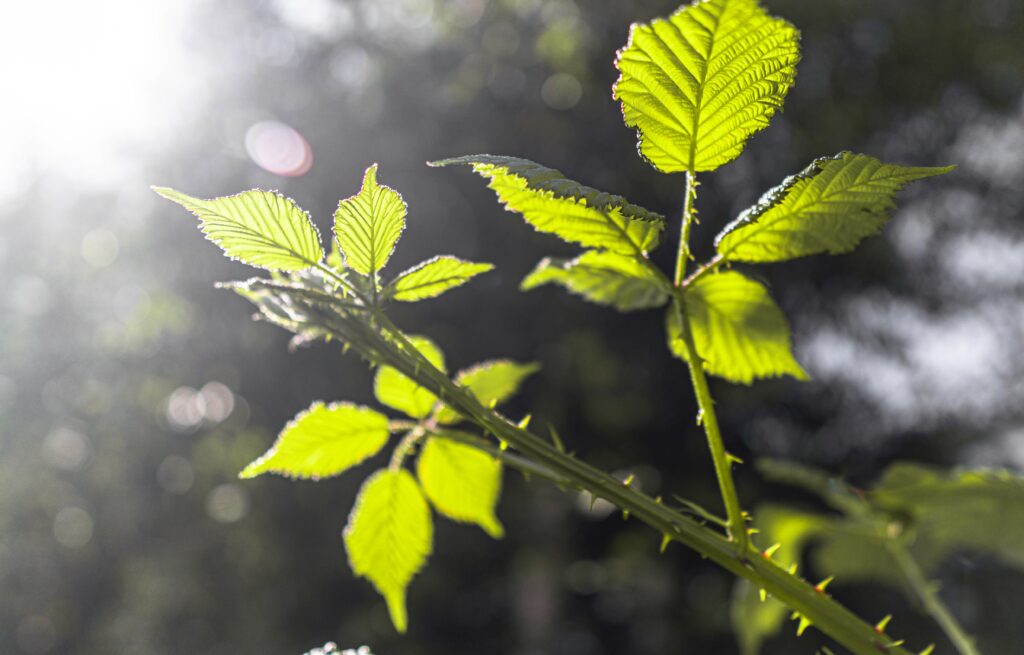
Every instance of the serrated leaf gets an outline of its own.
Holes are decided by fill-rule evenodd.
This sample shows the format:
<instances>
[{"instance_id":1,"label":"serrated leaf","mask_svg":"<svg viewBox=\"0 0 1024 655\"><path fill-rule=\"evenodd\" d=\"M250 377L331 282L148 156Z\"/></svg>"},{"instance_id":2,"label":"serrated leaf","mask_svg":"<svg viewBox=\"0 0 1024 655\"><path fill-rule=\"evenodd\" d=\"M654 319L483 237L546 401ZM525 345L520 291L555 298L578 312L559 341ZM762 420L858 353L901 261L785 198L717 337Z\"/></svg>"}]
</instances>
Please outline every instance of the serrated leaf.
<instances>
[{"instance_id":1,"label":"serrated leaf","mask_svg":"<svg viewBox=\"0 0 1024 655\"><path fill-rule=\"evenodd\" d=\"M833 157L817 159L802 172L786 179L783 183L764 194L757 204L744 212L721 232L715 241L718 252L727 260L751 262L776 262L821 253L839 254L850 251L864 238L878 232L888 220L895 194L912 181L946 173L954 167L910 167L888 164L866 155L844 152Z\"/></svg>"},{"instance_id":2,"label":"serrated leaf","mask_svg":"<svg viewBox=\"0 0 1024 655\"><path fill-rule=\"evenodd\" d=\"M207 238L221 247L228 256L250 265L272 271L296 271L308 268L320 262L324 258L319 235L306 212L291 200L276 192L255 189L234 195L206 200L195 198L166 187L152 187L155 192L192 212L200 221L200 226Z\"/></svg>"},{"instance_id":3,"label":"serrated leaf","mask_svg":"<svg viewBox=\"0 0 1024 655\"><path fill-rule=\"evenodd\" d=\"M401 196L394 190L377 182L378 165L374 164L366 170L360 192L340 202L335 214L334 231L339 248L344 255L347 265L360 274L370 276L374 274L386 265L405 226L407 207Z\"/></svg>"},{"instance_id":4,"label":"serrated leaf","mask_svg":"<svg viewBox=\"0 0 1024 655\"><path fill-rule=\"evenodd\" d=\"M805 381L809 377L792 354L789 328L785 317L764 286L734 271L728 271L703 276L687 289L685 299L695 346L708 372L738 383L748 384L756 378L774 377L786 375ZM686 359L678 308L674 303L669 307L666 324L670 348L676 356Z\"/></svg>"},{"instance_id":5,"label":"serrated leaf","mask_svg":"<svg viewBox=\"0 0 1024 655\"><path fill-rule=\"evenodd\" d=\"M335 403L328 405L318 402L299 414L283 429L275 443L268 452L247 466L239 476L243 478L252 478L268 471L295 478L317 479L337 475L378 453L387 441L389 435L388 418L374 410L348 403Z\"/></svg>"},{"instance_id":6,"label":"serrated leaf","mask_svg":"<svg viewBox=\"0 0 1024 655\"><path fill-rule=\"evenodd\" d=\"M754 515L754 523L758 530L759 543L764 544L781 544L771 558L783 568L800 561L803 551L809 540L829 532L833 527L834 522L831 518L776 505L766 505L758 508ZM731 612L733 626L743 655L756 655L767 638L777 633L784 623L789 611L782 603L770 596L762 601L759 589L744 580L740 580L734 589Z\"/></svg>"},{"instance_id":7,"label":"serrated leaf","mask_svg":"<svg viewBox=\"0 0 1024 655\"><path fill-rule=\"evenodd\" d=\"M662 279L634 258L607 251L588 251L573 260L545 258L521 283L521 290L530 290L542 285L553 283L558 284L594 303L613 306L620 311L631 311L664 305L668 300L670 293Z\"/></svg>"},{"instance_id":8,"label":"serrated leaf","mask_svg":"<svg viewBox=\"0 0 1024 655\"><path fill-rule=\"evenodd\" d=\"M384 292L398 301L413 302L438 296L448 290L466 283L475 276L492 270L494 266L488 263L477 263L465 261L452 256L437 256L403 272L388 285Z\"/></svg>"},{"instance_id":9,"label":"serrated leaf","mask_svg":"<svg viewBox=\"0 0 1024 655\"><path fill-rule=\"evenodd\" d=\"M524 380L541 368L536 363L523 364L508 360L494 360L480 363L472 367L460 371L456 378L457 383L471 392L481 404L487 407L493 407L507 400L517 393ZM450 423L458 420L459 416L454 410L446 406L438 413L438 423Z\"/></svg>"},{"instance_id":10,"label":"serrated leaf","mask_svg":"<svg viewBox=\"0 0 1024 655\"><path fill-rule=\"evenodd\" d=\"M666 19L656 19L649 24L633 24L627 45L619 51L616 64L621 74L613 89L613 97L621 102L626 125L638 129L640 153L662 173L711 171L738 157L749 137L767 126L775 111L780 108L794 80L799 54L799 32L787 21L769 16L754 0L703 0L683 7Z\"/></svg>"},{"instance_id":11,"label":"serrated leaf","mask_svg":"<svg viewBox=\"0 0 1024 655\"><path fill-rule=\"evenodd\" d=\"M473 155L432 162L431 167L459 164L471 165L475 172L490 180L489 186L509 210L520 214L539 231L554 234L567 241L593 248L601 248L628 255L648 252L657 246L665 222L662 216L627 202L624 198L599 191L568 179L560 172L521 158L487 155Z\"/></svg>"},{"instance_id":12,"label":"serrated leaf","mask_svg":"<svg viewBox=\"0 0 1024 655\"><path fill-rule=\"evenodd\" d=\"M407 625L406 590L412 578L422 568L431 552L433 527L429 507L417 482L407 470L380 470L366 481L360 491L344 532L344 540L350 564L355 575L369 579L386 601L393 624L399 632L405 633Z\"/></svg>"},{"instance_id":13,"label":"serrated leaf","mask_svg":"<svg viewBox=\"0 0 1024 655\"><path fill-rule=\"evenodd\" d=\"M375 395L381 403L415 418L423 418L430 414L438 400L435 395L392 367L382 365L375 376L374 389ZM437 368L445 370L443 355L436 345L424 337L414 336L408 338L414 347Z\"/></svg>"},{"instance_id":14,"label":"serrated leaf","mask_svg":"<svg viewBox=\"0 0 1024 655\"><path fill-rule=\"evenodd\" d=\"M501 538L505 531L495 515L495 507L500 495L502 466L493 456L472 447L441 437L431 437L427 441L417 460L417 474L424 491L433 506L442 514L456 521L473 523L478 525L493 538Z\"/></svg>"}]
</instances>

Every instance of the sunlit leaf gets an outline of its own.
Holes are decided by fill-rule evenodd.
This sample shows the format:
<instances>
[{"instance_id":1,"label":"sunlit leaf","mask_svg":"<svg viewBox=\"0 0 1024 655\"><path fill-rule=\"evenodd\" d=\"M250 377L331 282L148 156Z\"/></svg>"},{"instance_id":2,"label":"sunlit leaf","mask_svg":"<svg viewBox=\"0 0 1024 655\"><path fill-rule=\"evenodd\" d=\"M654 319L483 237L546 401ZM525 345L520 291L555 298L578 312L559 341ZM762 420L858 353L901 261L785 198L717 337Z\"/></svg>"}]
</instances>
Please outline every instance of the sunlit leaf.
<instances>
[{"instance_id":1,"label":"sunlit leaf","mask_svg":"<svg viewBox=\"0 0 1024 655\"><path fill-rule=\"evenodd\" d=\"M688 288L685 296L695 345L707 371L732 381L747 384L758 378L788 375L803 380L809 378L792 354L789 328L784 315L771 298L763 285L733 271L703 276ZM666 324L670 348L678 357L686 359L678 308L674 304L669 307Z\"/></svg>"},{"instance_id":2,"label":"sunlit leaf","mask_svg":"<svg viewBox=\"0 0 1024 655\"><path fill-rule=\"evenodd\" d=\"M407 207L401 196L394 190L377 182L377 163L366 170L360 192L340 202L335 214L334 232L340 249L349 267L362 275L372 275L384 267L404 229Z\"/></svg>"},{"instance_id":3,"label":"sunlit leaf","mask_svg":"<svg viewBox=\"0 0 1024 655\"><path fill-rule=\"evenodd\" d=\"M540 369L536 363L523 364L508 360L495 360L480 363L470 368L460 371L456 378L457 383L471 391L479 402L487 407L495 406L507 400L517 393L524 380ZM446 406L438 413L438 422L449 423L458 420L458 414L452 409Z\"/></svg>"},{"instance_id":4,"label":"sunlit leaf","mask_svg":"<svg viewBox=\"0 0 1024 655\"><path fill-rule=\"evenodd\" d=\"M398 631L404 633L407 627L406 590L412 578L422 568L431 552L433 530L429 507L417 482L407 470L380 470L366 481L360 491L344 532L344 539L350 564L355 574L370 580L386 601L393 624Z\"/></svg>"},{"instance_id":5,"label":"sunlit leaf","mask_svg":"<svg viewBox=\"0 0 1024 655\"><path fill-rule=\"evenodd\" d=\"M792 85L799 56L799 32L787 22L770 16L753 0L703 0L683 7L667 19L657 19L648 24L633 24L627 45L619 51L616 64L621 74L612 93L621 102L626 125L638 128L640 153L662 172L711 171L739 156L748 137L766 127Z\"/></svg>"},{"instance_id":6,"label":"sunlit leaf","mask_svg":"<svg viewBox=\"0 0 1024 655\"><path fill-rule=\"evenodd\" d=\"M912 181L949 172L953 167L910 167L888 164L866 155L844 152L834 157L818 159L799 174L789 177L780 185L768 191L758 202L725 228L716 240L717 251L727 260L753 262L775 262L821 253L839 254L852 250L862 239L875 233L888 221L895 194Z\"/></svg>"},{"instance_id":7,"label":"sunlit leaf","mask_svg":"<svg viewBox=\"0 0 1024 655\"><path fill-rule=\"evenodd\" d=\"M437 296L450 289L464 284L477 275L493 270L493 264L468 262L451 256L438 256L424 262L402 273L389 284L384 292L399 301L412 302Z\"/></svg>"},{"instance_id":8,"label":"sunlit leaf","mask_svg":"<svg viewBox=\"0 0 1024 655\"><path fill-rule=\"evenodd\" d=\"M337 475L378 453L387 441L389 434L388 417L368 408L346 403L324 404L318 401L307 410L299 414L284 429L270 450L243 470L239 477L251 478L266 472L272 472L291 477L316 479Z\"/></svg>"},{"instance_id":9,"label":"sunlit leaf","mask_svg":"<svg viewBox=\"0 0 1024 655\"><path fill-rule=\"evenodd\" d=\"M621 311L629 311L661 306L667 302L670 292L661 278L635 258L621 255L607 251L588 251L573 260L545 258L522 282L521 289L529 290L545 284L556 283L594 303L612 306Z\"/></svg>"},{"instance_id":10,"label":"sunlit leaf","mask_svg":"<svg viewBox=\"0 0 1024 655\"><path fill-rule=\"evenodd\" d=\"M166 187L153 187L155 192L187 209L200 219L200 226L207 238L221 247L228 256L253 266L273 271L299 271L319 263L323 257L319 234L306 213L291 200L276 192L257 190L246 191L236 195L206 200L195 198Z\"/></svg>"},{"instance_id":11,"label":"sunlit leaf","mask_svg":"<svg viewBox=\"0 0 1024 655\"><path fill-rule=\"evenodd\" d=\"M424 418L431 412L438 400L435 395L392 367L383 366L378 369L375 379L374 388L376 397L381 403L415 418ZM413 336L408 339L420 353L437 368L444 370L444 361L443 354L429 339Z\"/></svg>"},{"instance_id":12,"label":"sunlit leaf","mask_svg":"<svg viewBox=\"0 0 1024 655\"><path fill-rule=\"evenodd\" d=\"M492 537L499 538L505 533L495 514L495 507L501 492L501 464L493 456L467 445L441 437L431 437L427 441L417 461L417 474L427 497L436 509L442 514L457 521L475 523Z\"/></svg>"},{"instance_id":13,"label":"sunlit leaf","mask_svg":"<svg viewBox=\"0 0 1024 655\"><path fill-rule=\"evenodd\" d=\"M460 164L471 165L475 172L490 180L489 187L495 191L508 210L519 213L539 231L554 234L567 241L594 248L601 248L629 255L647 252L657 246L664 223L664 217L627 202L623 197L601 192L568 179L560 172L521 158L486 155L474 155L432 162L433 167Z\"/></svg>"}]
</instances>

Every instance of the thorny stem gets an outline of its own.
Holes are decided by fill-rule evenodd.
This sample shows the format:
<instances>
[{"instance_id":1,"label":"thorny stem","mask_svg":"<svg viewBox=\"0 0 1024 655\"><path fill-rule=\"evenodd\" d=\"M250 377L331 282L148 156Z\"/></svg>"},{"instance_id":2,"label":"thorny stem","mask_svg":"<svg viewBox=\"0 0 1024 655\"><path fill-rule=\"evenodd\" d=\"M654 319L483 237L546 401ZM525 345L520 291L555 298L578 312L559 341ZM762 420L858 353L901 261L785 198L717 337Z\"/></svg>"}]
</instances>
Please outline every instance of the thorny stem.
<instances>
[{"instance_id":1,"label":"thorny stem","mask_svg":"<svg viewBox=\"0 0 1024 655\"><path fill-rule=\"evenodd\" d=\"M883 536L883 540L890 554L900 569L913 593L951 641L960 655L981 655L970 636L966 633L955 617L942 600L938 593L934 583L927 580L913 556L899 540L890 536Z\"/></svg>"},{"instance_id":2,"label":"thorny stem","mask_svg":"<svg viewBox=\"0 0 1024 655\"><path fill-rule=\"evenodd\" d=\"M331 312L319 305L306 305L309 320L318 327L349 344L362 355L377 364L391 366L436 395L483 431L508 444L525 458L575 487L607 500L668 538L696 551L736 576L746 579L810 620L812 624L857 655L912 655L887 635L877 633L874 628L824 593L818 592L807 582L751 548L738 555L735 543L683 513L670 508L610 475L585 463L549 444L542 438L516 425L490 408L485 407L470 393L456 384L418 352L389 320L385 319L376 327L367 323L362 316L344 311Z\"/></svg>"},{"instance_id":3,"label":"thorny stem","mask_svg":"<svg viewBox=\"0 0 1024 655\"><path fill-rule=\"evenodd\" d=\"M682 290L686 272L687 261L690 257L690 228L695 219L695 204L697 183L695 174L686 172L686 190L674 280L676 300L675 305L680 315L681 334L687 357L687 362L699 410L699 419L704 427L728 521L728 532L731 540L735 542L737 551L742 557L749 549L749 539L744 511L740 503L731 471L731 459L725 448L703 364L695 345L687 314L685 299Z\"/></svg>"}]
</instances>

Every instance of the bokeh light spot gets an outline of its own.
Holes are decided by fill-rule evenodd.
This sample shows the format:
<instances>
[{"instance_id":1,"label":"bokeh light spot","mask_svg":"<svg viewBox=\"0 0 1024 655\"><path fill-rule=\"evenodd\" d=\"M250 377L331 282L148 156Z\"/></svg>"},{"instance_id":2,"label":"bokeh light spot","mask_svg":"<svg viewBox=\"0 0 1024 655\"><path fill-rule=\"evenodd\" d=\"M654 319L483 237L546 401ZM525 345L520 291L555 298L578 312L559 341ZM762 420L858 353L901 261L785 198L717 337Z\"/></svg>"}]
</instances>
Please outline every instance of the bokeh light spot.
<instances>
[{"instance_id":1,"label":"bokeh light spot","mask_svg":"<svg viewBox=\"0 0 1024 655\"><path fill-rule=\"evenodd\" d=\"M226 523L233 523L239 521L247 514L249 507L249 499L246 491L236 484L227 483L215 487L208 495L206 501L206 509L209 516L217 522Z\"/></svg>"},{"instance_id":2,"label":"bokeh light spot","mask_svg":"<svg viewBox=\"0 0 1024 655\"><path fill-rule=\"evenodd\" d=\"M582 96L582 86L576 77L567 73L556 73L547 78L541 89L541 96L544 103L552 109L561 110L569 110L578 104Z\"/></svg>"},{"instance_id":3,"label":"bokeh light spot","mask_svg":"<svg viewBox=\"0 0 1024 655\"><path fill-rule=\"evenodd\" d=\"M182 456L170 455L163 459L157 469L156 475L158 483L163 489L169 493L180 495L188 492L194 484L195 476L192 464Z\"/></svg>"},{"instance_id":4,"label":"bokeh light spot","mask_svg":"<svg viewBox=\"0 0 1024 655\"><path fill-rule=\"evenodd\" d=\"M87 233L81 242L81 254L86 263L96 268L103 268L111 265L116 261L119 251L119 242L117 237L109 230L102 228L98 228Z\"/></svg>"},{"instance_id":5,"label":"bokeh light spot","mask_svg":"<svg viewBox=\"0 0 1024 655\"><path fill-rule=\"evenodd\" d=\"M54 536L58 543L68 548L77 549L86 546L92 539L94 527L93 519L86 510L76 507L65 507L59 511L55 518L53 526Z\"/></svg>"},{"instance_id":6,"label":"bokeh light spot","mask_svg":"<svg viewBox=\"0 0 1024 655\"><path fill-rule=\"evenodd\" d=\"M313 155L311 147L303 135L289 125L276 121L261 121L251 126L247 131L245 137L245 148L251 159L259 166L270 173L286 177L296 177L304 175L313 167Z\"/></svg>"},{"instance_id":7,"label":"bokeh light spot","mask_svg":"<svg viewBox=\"0 0 1024 655\"><path fill-rule=\"evenodd\" d=\"M65 427L58 427L47 434L42 443L43 454L48 463L56 468L66 470L75 470L81 467L89 455L90 445L87 439L78 431Z\"/></svg>"}]
</instances>

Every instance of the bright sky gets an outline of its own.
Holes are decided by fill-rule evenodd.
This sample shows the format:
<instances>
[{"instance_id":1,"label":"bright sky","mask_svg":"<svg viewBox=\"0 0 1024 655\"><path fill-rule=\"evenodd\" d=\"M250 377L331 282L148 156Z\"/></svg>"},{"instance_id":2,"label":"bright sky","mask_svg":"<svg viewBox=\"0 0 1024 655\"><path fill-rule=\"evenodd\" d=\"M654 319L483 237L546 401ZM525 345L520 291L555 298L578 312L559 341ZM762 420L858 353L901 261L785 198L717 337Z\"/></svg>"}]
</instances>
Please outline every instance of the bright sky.
<instances>
[{"instance_id":1,"label":"bright sky","mask_svg":"<svg viewBox=\"0 0 1024 655\"><path fill-rule=\"evenodd\" d=\"M4 3L0 13L0 77L6 87L0 107L0 199L16 194L35 172L54 172L88 189L113 187L133 166L132 152L166 137L183 108L195 104L203 84L190 69L190 60L182 39L185 20L194 0L24 0Z\"/></svg>"}]
</instances>

